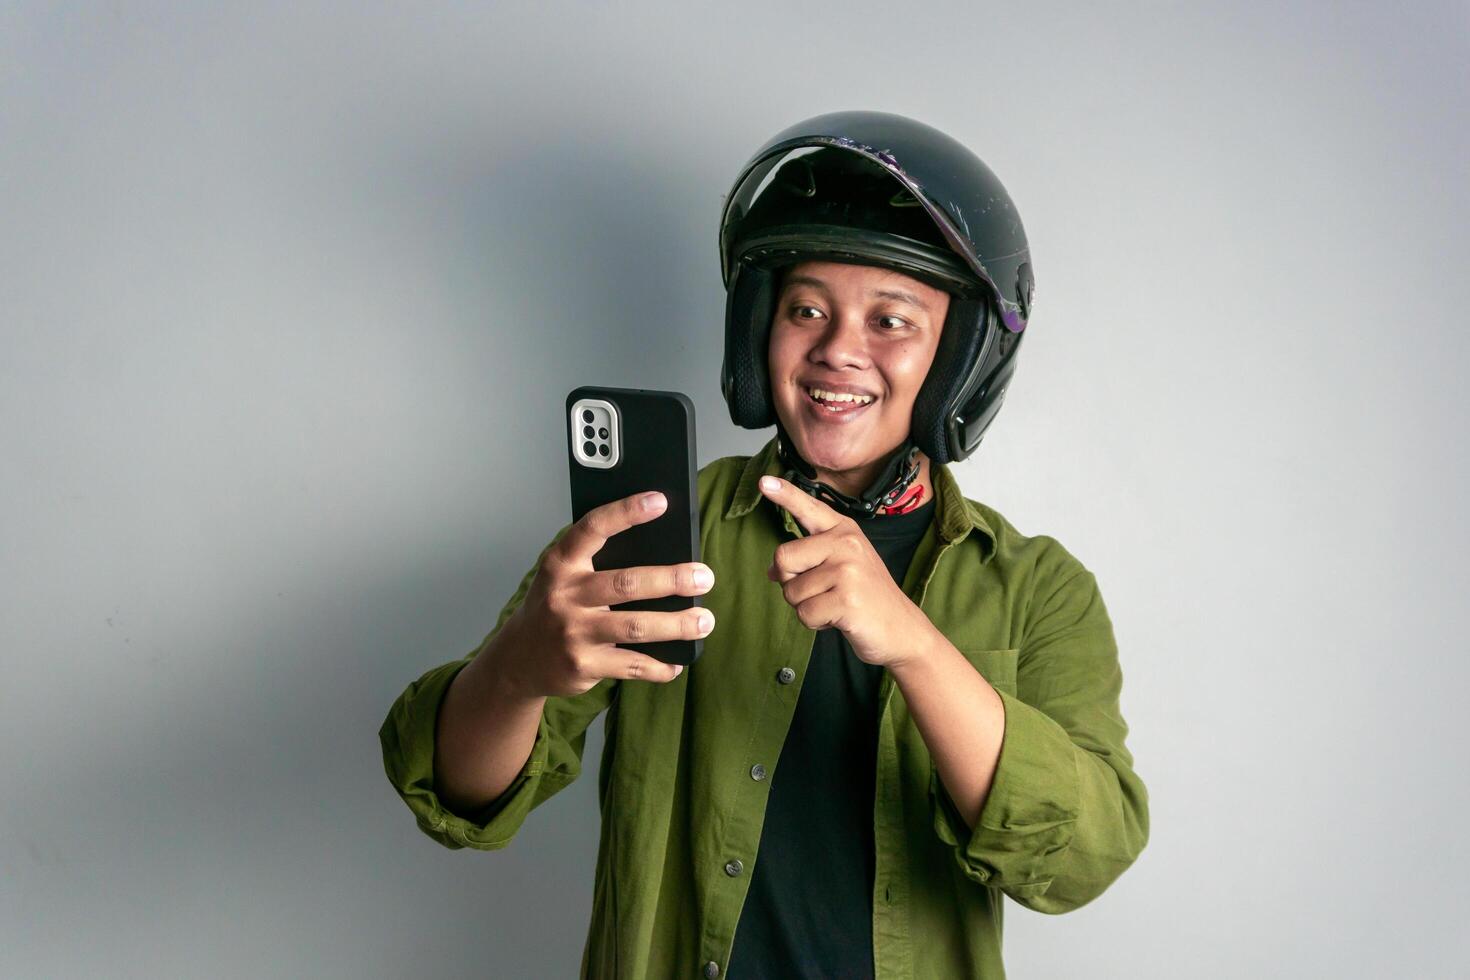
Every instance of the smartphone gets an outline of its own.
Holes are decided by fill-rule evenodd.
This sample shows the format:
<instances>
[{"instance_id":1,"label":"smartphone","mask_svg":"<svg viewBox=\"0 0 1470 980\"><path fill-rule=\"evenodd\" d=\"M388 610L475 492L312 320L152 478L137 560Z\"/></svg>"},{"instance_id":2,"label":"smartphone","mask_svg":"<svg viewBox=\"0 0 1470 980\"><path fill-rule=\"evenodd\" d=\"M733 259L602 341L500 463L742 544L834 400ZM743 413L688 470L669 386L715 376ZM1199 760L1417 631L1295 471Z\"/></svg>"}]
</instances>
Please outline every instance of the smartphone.
<instances>
[{"instance_id":1,"label":"smartphone","mask_svg":"<svg viewBox=\"0 0 1470 980\"><path fill-rule=\"evenodd\" d=\"M573 521L596 507L641 492L660 491L668 503L661 516L613 535L593 559L594 568L601 570L634 566L679 564L699 560L699 527L694 406L688 397L678 392L583 386L570 391L565 402ZM690 665L702 653L702 639L619 644L668 663ZM682 611L698 605L698 597L672 596L619 604L611 608L622 610Z\"/></svg>"}]
</instances>

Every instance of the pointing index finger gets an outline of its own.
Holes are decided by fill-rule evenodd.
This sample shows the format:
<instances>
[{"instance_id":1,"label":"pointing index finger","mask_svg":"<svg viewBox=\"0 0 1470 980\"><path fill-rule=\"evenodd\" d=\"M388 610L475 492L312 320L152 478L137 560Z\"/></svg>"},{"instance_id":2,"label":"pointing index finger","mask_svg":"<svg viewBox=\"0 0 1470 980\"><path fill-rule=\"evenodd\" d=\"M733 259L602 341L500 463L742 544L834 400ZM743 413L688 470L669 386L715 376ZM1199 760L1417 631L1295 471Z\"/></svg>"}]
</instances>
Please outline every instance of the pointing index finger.
<instances>
[{"instance_id":1,"label":"pointing index finger","mask_svg":"<svg viewBox=\"0 0 1470 980\"><path fill-rule=\"evenodd\" d=\"M837 525L841 518L837 513L824 503L810 496L789 482L773 476L763 476L759 482L759 488L766 497L790 512L810 534L821 533Z\"/></svg>"}]
</instances>

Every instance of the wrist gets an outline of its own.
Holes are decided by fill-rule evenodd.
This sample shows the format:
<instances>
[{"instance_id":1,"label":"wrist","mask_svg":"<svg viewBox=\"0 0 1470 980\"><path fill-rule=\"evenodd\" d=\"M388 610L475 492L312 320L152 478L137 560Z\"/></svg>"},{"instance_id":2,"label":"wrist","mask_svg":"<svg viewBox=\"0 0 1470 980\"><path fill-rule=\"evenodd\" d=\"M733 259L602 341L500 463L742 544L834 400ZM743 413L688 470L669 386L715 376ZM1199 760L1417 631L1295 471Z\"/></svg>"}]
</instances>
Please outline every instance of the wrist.
<instances>
[{"instance_id":1,"label":"wrist","mask_svg":"<svg viewBox=\"0 0 1470 980\"><path fill-rule=\"evenodd\" d=\"M501 705L511 705L545 699L531 689L531 685L516 670L516 651L523 650L523 643L519 610L510 617L487 643L475 659L479 664L479 670L486 697Z\"/></svg>"},{"instance_id":2,"label":"wrist","mask_svg":"<svg viewBox=\"0 0 1470 980\"><path fill-rule=\"evenodd\" d=\"M924 617L923 628L908 634L917 638L907 644L905 654L891 662L888 667L896 682L902 684L927 673L939 662L946 652L957 651L945 636Z\"/></svg>"}]
</instances>

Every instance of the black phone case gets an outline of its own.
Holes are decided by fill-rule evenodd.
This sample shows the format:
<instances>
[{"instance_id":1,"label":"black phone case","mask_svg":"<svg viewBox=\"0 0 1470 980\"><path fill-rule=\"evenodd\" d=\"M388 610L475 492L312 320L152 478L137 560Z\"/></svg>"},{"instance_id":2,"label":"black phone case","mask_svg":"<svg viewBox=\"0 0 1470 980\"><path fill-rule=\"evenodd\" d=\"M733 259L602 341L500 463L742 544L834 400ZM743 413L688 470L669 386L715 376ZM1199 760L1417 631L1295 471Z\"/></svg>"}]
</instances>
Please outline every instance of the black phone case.
<instances>
[{"instance_id":1,"label":"black phone case","mask_svg":"<svg viewBox=\"0 0 1470 980\"><path fill-rule=\"evenodd\" d=\"M595 507L638 493L657 490L666 495L667 507L659 517L611 536L592 561L597 570L646 565L670 565L700 560L694 405L687 396L677 392L583 386L568 394L563 415L567 431L573 520L578 520ZM600 398L613 404L622 438L620 460L610 469L595 469L578 463L571 440L581 439L570 417L572 406L581 398ZM672 664L692 664L702 651L702 639L618 644ZM622 603L611 608L622 610L680 611L699 605L697 597L673 596Z\"/></svg>"}]
</instances>

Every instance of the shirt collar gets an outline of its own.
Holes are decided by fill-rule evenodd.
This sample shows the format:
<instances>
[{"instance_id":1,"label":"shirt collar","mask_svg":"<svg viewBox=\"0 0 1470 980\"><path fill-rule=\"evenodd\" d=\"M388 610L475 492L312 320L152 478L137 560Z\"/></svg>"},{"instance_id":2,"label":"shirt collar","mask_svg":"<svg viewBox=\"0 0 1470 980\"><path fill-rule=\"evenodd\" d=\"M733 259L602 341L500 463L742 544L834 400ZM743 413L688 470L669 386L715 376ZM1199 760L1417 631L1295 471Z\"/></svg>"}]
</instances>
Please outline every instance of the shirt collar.
<instances>
[{"instance_id":1,"label":"shirt collar","mask_svg":"<svg viewBox=\"0 0 1470 980\"><path fill-rule=\"evenodd\" d=\"M948 465L931 463L930 472L936 503L935 518L941 538L948 544L959 543L973 530L979 532L978 538L982 546L982 562L988 562L996 550L996 535L975 503L966 500ZM738 481L731 503L725 514L725 520L747 516L764 498L759 490L758 481L762 475L782 476L784 468L779 459L776 439L772 438L759 452L749 458Z\"/></svg>"}]
</instances>

